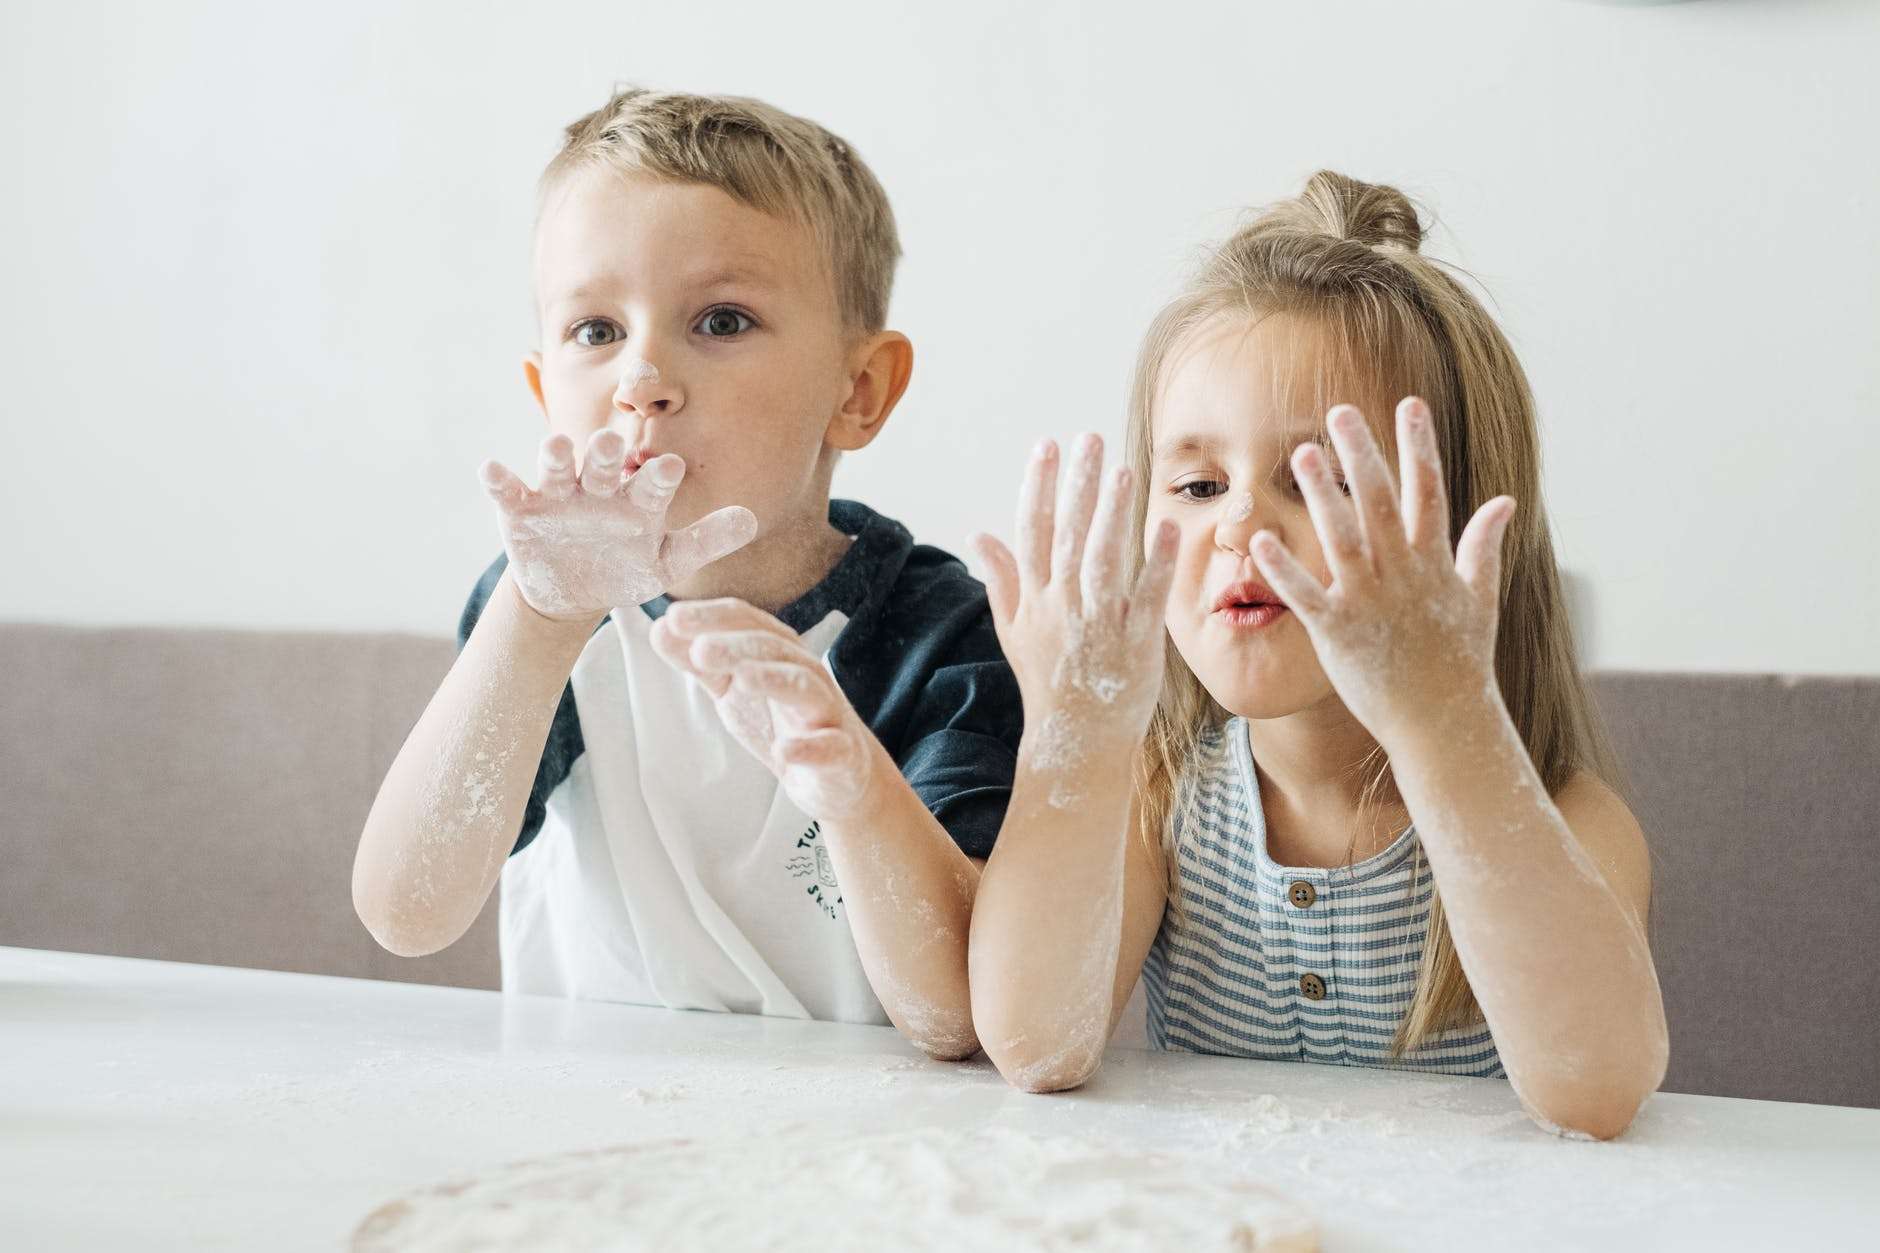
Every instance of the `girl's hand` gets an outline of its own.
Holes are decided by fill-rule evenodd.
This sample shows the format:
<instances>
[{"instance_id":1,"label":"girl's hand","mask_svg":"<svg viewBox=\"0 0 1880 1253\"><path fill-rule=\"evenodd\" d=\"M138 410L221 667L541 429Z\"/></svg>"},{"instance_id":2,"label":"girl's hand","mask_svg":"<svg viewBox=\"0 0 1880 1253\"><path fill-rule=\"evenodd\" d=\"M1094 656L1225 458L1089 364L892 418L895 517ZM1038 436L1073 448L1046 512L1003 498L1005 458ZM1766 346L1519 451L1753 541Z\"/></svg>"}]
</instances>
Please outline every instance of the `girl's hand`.
<instances>
[{"instance_id":1,"label":"girl's hand","mask_svg":"<svg viewBox=\"0 0 1880 1253\"><path fill-rule=\"evenodd\" d=\"M1276 593L1300 616L1324 670L1350 711L1383 745L1452 702L1496 692L1494 661L1499 606L1500 544L1516 504L1511 497L1496 497L1476 511L1450 555L1450 514L1429 408L1411 396L1396 411L1402 501L1385 460L1357 408L1342 404L1326 419L1353 495L1349 500L1332 485L1321 449L1310 443L1295 450L1291 459L1330 569L1332 585L1325 588L1271 532L1261 531L1252 538L1252 556Z\"/></svg>"},{"instance_id":2,"label":"girl's hand","mask_svg":"<svg viewBox=\"0 0 1880 1253\"><path fill-rule=\"evenodd\" d=\"M1033 768L1071 771L1092 750L1135 746L1144 734L1160 690L1164 652L1164 612L1173 574L1177 527L1161 523L1142 570L1132 584L1126 577L1125 546L1129 541L1130 470L1121 466L1102 480L1103 441L1093 433L1081 439L1062 501L1057 503L1058 451L1049 440L1039 445L1029 465L1017 516L1017 556L991 536L976 535L971 542L988 574L988 593L998 636L1020 686L1025 716L1024 744Z\"/></svg>"},{"instance_id":3,"label":"girl's hand","mask_svg":"<svg viewBox=\"0 0 1880 1253\"><path fill-rule=\"evenodd\" d=\"M829 671L784 623L740 599L674 602L651 629L654 648L668 664L699 679L713 695L722 720L742 745L775 774L792 801L809 816L824 822L840 822L856 813L867 795L873 766L885 755Z\"/></svg>"},{"instance_id":4,"label":"girl's hand","mask_svg":"<svg viewBox=\"0 0 1880 1253\"><path fill-rule=\"evenodd\" d=\"M686 470L683 460L671 453L651 460L630 476L623 473L627 443L618 431L604 429L591 436L578 478L575 471L573 442L564 434L551 435L540 447L540 489L532 492L511 470L495 461L485 462L480 471L483 485L496 504L510 572L526 603L547 618L565 621L594 619L616 607L642 604L704 566L749 543L756 533L756 517L740 506L725 507L677 532L666 529L666 512Z\"/></svg>"}]
</instances>

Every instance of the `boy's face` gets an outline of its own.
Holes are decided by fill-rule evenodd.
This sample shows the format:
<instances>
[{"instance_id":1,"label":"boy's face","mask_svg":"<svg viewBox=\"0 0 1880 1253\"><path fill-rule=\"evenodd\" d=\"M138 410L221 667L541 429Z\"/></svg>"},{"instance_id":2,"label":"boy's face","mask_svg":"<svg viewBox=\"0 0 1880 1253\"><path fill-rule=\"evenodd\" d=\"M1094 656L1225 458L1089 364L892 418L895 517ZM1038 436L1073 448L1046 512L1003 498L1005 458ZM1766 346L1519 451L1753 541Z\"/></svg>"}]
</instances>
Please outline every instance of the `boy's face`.
<instances>
[{"instance_id":1,"label":"boy's face","mask_svg":"<svg viewBox=\"0 0 1880 1253\"><path fill-rule=\"evenodd\" d=\"M861 447L879 426L855 434L856 337L845 333L823 255L807 229L747 207L713 186L674 183L605 169L576 172L551 194L538 226L534 272L543 346L524 365L551 432L568 434L582 455L593 432L613 426L627 441L629 469L652 456L675 452L686 462L686 475L670 507L669 525L676 530L725 505L744 505L757 516L759 538L789 528L823 523L835 449Z\"/></svg>"}]
</instances>

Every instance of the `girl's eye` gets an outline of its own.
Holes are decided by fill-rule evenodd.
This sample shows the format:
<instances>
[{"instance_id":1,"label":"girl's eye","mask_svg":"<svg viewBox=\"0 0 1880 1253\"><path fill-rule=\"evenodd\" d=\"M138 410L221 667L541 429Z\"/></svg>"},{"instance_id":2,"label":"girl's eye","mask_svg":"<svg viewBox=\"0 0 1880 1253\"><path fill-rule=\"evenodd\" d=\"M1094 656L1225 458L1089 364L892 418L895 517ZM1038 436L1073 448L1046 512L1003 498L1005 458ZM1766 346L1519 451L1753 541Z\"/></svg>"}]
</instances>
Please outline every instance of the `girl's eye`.
<instances>
[{"instance_id":1,"label":"girl's eye","mask_svg":"<svg viewBox=\"0 0 1880 1253\"><path fill-rule=\"evenodd\" d=\"M698 328L709 337L724 338L734 337L755 325L754 320L739 310L723 307L710 310L701 318Z\"/></svg>"},{"instance_id":2,"label":"girl's eye","mask_svg":"<svg viewBox=\"0 0 1880 1253\"><path fill-rule=\"evenodd\" d=\"M588 347L608 346L619 341L623 336L621 329L614 323L601 319L588 319L576 324L571 331L570 337L578 344ZM604 333L604 335L597 336L590 333Z\"/></svg>"},{"instance_id":3,"label":"girl's eye","mask_svg":"<svg viewBox=\"0 0 1880 1253\"><path fill-rule=\"evenodd\" d=\"M1174 494L1190 501L1197 501L1209 499L1226 491L1226 485L1217 481L1207 480L1195 480L1180 485L1173 489ZM1194 489L1205 489L1197 493Z\"/></svg>"},{"instance_id":4,"label":"girl's eye","mask_svg":"<svg viewBox=\"0 0 1880 1253\"><path fill-rule=\"evenodd\" d=\"M1351 493L1348 482L1341 476L1333 475L1333 482L1342 494L1348 497ZM1302 494L1302 490L1295 475L1288 474L1288 480L1293 492Z\"/></svg>"}]
</instances>

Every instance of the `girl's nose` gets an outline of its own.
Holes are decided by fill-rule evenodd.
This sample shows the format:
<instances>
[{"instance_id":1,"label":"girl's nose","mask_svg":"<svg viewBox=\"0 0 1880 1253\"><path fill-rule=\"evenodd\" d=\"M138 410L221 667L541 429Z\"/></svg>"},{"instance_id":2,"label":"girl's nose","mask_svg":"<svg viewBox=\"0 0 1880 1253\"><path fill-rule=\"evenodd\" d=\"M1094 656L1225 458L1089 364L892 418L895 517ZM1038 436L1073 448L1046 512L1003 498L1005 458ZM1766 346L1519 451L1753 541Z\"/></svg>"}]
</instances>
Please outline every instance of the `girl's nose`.
<instances>
[{"instance_id":1,"label":"girl's nose","mask_svg":"<svg viewBox=\"0 0 1880 1253\"><path fill-rule=\"evenodd\" d=\"M1240 492L1226 496L1219 504L1215 522L1215 541L1217 546L1244 558L1249 554L1251 536L1262 527L1252 492Z\"/></svg>"},{"instance_id":2,"label":"girl's nose","mask_svg":"<svg viewBox=\"0 0 1880 1253\"><path fill-rule=\"evenodd\" d=\"M684 406L684 393L675 380L668 380L654 363L643 358L637 358L628 362L621 375L613 399L614 406L623 412L639 414L642 418L669 417L675 414Z\"/></svg>"}]
</instances>

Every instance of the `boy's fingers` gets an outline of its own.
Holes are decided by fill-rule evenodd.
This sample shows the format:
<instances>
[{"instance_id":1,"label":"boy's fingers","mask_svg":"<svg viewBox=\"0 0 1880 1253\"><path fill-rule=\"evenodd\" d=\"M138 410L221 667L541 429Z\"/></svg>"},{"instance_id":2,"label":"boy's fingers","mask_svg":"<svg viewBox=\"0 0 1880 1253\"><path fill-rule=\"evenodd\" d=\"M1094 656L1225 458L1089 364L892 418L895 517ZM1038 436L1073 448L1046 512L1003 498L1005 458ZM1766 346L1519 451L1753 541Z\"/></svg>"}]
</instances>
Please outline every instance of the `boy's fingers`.
<instances>
[{"instance_id":1,"label":"boy's fingers","mask_svg":"<svg viewBox=\"0 0 1880 1253\"><path fill-rule=\"evenodd\" d=\"M529 490L524 482L504 465L494 460L486 460L479 469L479 478L485 490L493 500L506 509L514 509L522 505L529 497Z\"/></svg>"},{"instance_id":2,"label":"boy's fingers","mask_svg":"<svg viewBox=\"0 0 1880 1253\"><path fill-rule=\"evenodd\" d=\"M1123 616L1127 608L1121 596L1124 538L1129 529L1130 492L1132 476L1128 466L1118 466L1109 477L1086 544L1081 579L1085 617L1106 616L1113 619Z\"/></svg>"},{"instance_id":3,"label":"boy's fingers","mask_svg":"<svg viewBox=\"0 0 1880 1253\"><path fill-rule=\"evenodd\" d=\"M627 480L625 489L629 503L648 517L649 521L662 519L686 471L684 460L674 454L665 454L645 463Z\"/></svg>"},{"instance_id":4,"label":"boy's fingers","mask_svg":"<svg viewBox=\"0 0 1880 1253\"><path fill-rule=\"evenodd\" d=\"M554 500L564 500L573 495L576 487L573 443L567 435L558 433L545 439L540 447L538 461L539 492L542 496Z\"/></svg>"},{"instance_id":5,"label":"boy's fingers","mask_svg":"<svg viewBox=\"0 0 1880 1253\"><path fill-rule=\"evenodd\" d=\"M1255 562L1288 609L1299 615L1303 623L1327 606L1326 590L1312 574L1304 568L1280 540L1270 532L1262 530L1253 537L1251 547Z\"/></svg>"},{"instance_id":6,"label":"boy's fingers","mask_svg":"<svg viewBox=\"0 0 1880 1253\"><path fill-rule=\"evenodd\" d=\"M750 543L756 537L757 525L755 515L742 506L727 506L678 531L668 533L662 542L657 568L663 583L668 586L683 580L703 567Z\"/></svg>"},{"instance_id":7,"label":"boy's fingers","mask_svg":"<svg viewBox=\"0 0 1880 1253\"><path fill-rule=\"evenodd\" d=\"M1428 405L1418 397L1406 397L1397 408L1397 420L1404 513L1408 541L1411 547L1441 546L1446 552L1449 540L1450 516L1439 450Z\"/></svg>"},{"instance_id":8,"label":"boy's fingers","mask_svg":"<svg viewBox=\"0 0 1880 1253\"><path fill-rule=\"evenodd\" d=\"M621 476L627 448L626 440L619 432L611 429L604 429L594 433L589 440L580 477L581 488L587 494L600 497L612 496L621 486Z\"/></svg>"},{"instance_id":9,"label":"boy's fingers","mask_svg":"<svg viewBox=\"0 0 1880 1253\"><path fill-rule=\"evenodd\" d=\"M968 542L984 569L988 598L996 624L1002 627L1011 621L1017 610L1020 598L1020 578L1016 560L1002 542L991 536L982 533L971 536Z\"/></svg>"},{"instance_id":10,"label":"boy's fingers","mask_svg":"<svg viewBox=\"0 0 1880 1253\"><path fill-rule=\"evenodd\" d=\"M1037 446L1029 463L1021 493L1016 532L1017 564L1023 584L1029 588L1042 587L1049 581L1053 531L1052 521L1057 489L1058 449L1052 440L1044 440Z\"/></svg>"},{"instance_id":11,"label":"boy's fingers","mask_svg":"<svg viewBox=\"0 0 1880 1253\"><path fill-rule=\"evenodd\" d=\"M1129 619L1132 625L1145 633L1153 633L1162 629L1166 619L1166 608L1174 575L1180 528L1172 520L1163 519L1157 525L1145 545L1145 559L1130 600Z\"/></svg>"},{"instance_id":12,"label":"boy's fingers","mask_svg":"<svg viewBox=\"0 0 1880 1253\"><path fill-rule=\"evenodd\" d=\"M807 657L800 645L760 630L716 631L694 637L689 644L692 664L707 672L729 671L754 662L790 662Z\"/></svg>"},{"instance_id":13,"label":"boy's fingers","mask_svg":"<svg viewBox=\"0 0 1880 1253\"><path fill-rule=\"evenodd\" d=\"M718 598L706 600L676 601L671 604L661 619L672 623L672 628L687 636L695 636L710 631L763 630L795 644L800 637L781 621L746 601L735 598Z\"/></svg>"},{"instance_id":14,"label":"boy's fingers","mask_svg":"<svg viewBox=\"0 0 1880 1253\"><path fill-rule=\"evenodd\" d=\"M728 675L703 672L691 662L690 639L673 630L666 619L662 618L654 623L649 637L657 655L670 666L701 681L714 696L722 696L732 681Z\"/></svg>"},{"instance_id":15,"label":"boy's fingers","mask_svg":"<svg viewBox=\"0 0 1880 1253\"><path fill-rule=\"evenodd\" d=\"M1087 434L1080 439L1073 458L1067 488L1057 514L1052 551L1051 579L1074 600L1078 597L1085 544L1100 494L1103 443L1099 435Z\"/></svg>"},{"instance_id":16,"label":"boy's fingers","mask_svg":"<svg viewBox=\"0 0 1880 1253\"><path fill-rule=\"evenodd\" d=\"M846 700L833 690L833 680L822 666L804 658L792 662L754 661L738 665L732 677L734 684L790 709L797 719L808 725L832 725L840 716Z\"/></svg>"}]
</instances>

